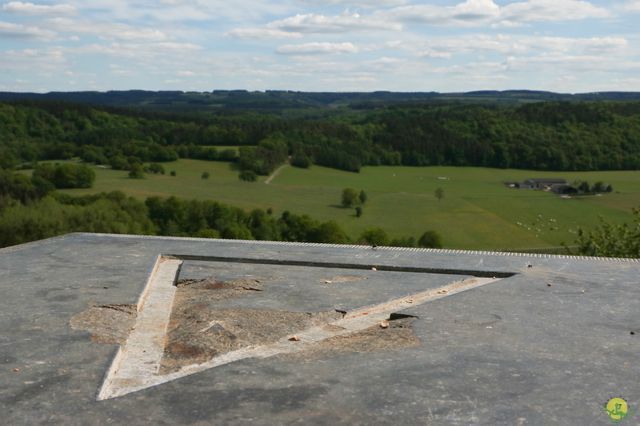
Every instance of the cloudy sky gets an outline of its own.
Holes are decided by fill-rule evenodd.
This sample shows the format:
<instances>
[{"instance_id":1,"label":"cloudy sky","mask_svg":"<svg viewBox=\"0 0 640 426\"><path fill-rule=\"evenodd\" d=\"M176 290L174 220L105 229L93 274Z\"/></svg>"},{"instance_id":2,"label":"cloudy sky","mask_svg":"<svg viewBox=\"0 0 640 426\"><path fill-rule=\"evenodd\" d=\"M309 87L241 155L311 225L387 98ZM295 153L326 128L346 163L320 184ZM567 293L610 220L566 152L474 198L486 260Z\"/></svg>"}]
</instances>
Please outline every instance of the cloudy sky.
<instances>
[{"instance_id":1,"label":"cloudy sky","mask_svg":"<svg viewBox=\"0 0 640 426\"><path fill-rule=\"evenodd\" d=\"M463 91L485 89L529 89L577 92L612 90L640 90L640 0L427 0L112 0L0 1L0 90L21 91L140 89L160 90L281 89L316 91Z\"/></svg>"}]
</instances>

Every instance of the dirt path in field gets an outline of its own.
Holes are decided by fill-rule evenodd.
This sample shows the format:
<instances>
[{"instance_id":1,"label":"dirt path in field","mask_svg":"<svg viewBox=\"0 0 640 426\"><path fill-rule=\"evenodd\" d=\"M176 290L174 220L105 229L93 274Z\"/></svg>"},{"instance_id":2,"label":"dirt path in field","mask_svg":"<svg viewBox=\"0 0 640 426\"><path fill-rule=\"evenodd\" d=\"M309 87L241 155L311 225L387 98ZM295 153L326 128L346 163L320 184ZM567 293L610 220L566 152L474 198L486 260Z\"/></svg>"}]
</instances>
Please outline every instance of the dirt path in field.
<instances>
[{"instance_id":1,"label":"dirt path in field","mask_svg":"<svg viewBox=\"0 0 640 426\"><path fill-rule=\"evenodd\" d=\"M265 184L270 184L272 180L278 176L282 170L288 166L289 166L289 163L285 163L277 169L265 180Z\"/></svg>"}]
</instances>

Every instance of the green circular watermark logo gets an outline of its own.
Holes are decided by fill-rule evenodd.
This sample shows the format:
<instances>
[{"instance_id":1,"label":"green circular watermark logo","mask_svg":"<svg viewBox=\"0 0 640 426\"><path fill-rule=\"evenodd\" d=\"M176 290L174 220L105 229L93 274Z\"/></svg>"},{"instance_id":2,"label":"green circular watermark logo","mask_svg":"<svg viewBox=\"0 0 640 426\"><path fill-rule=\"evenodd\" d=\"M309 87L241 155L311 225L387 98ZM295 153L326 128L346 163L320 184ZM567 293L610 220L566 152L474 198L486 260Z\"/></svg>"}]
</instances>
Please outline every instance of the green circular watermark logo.
<instances>
[{"instance_id":1,"label":"green circular watermark logo","mask_svg":"<svg viewBox=\"0 0 640 426\"><path fill-rule=\"evenodd\" d=\"M607 413L610 419L615 422L619 422L623 420L628 415L629 411L628 402L624 399L619 397L615 397L610 399L607 403L605 407Z\"/></svg>"}]
</instances>

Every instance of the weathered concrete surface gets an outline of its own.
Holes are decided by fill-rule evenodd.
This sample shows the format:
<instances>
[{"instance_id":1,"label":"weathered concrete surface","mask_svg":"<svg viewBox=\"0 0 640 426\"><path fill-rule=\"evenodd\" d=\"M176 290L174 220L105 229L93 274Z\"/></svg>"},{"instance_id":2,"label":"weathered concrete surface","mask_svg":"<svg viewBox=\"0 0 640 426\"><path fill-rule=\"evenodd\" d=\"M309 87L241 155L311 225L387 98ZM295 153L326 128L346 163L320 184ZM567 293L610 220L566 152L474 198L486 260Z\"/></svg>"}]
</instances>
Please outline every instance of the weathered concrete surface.
<instances>
[{"instance_id":1,"label":"weathered concrete surface","mask_svg":"<svg viewBox=\"0 0 640 426\"><path fill-rule=\"evenodd\" d=\"M623 396L636 414L640 406L640 263L601 260L436 251L416 251L162 238L125 237L76 234L0 251L0 409L3 424L248 424L330 424L610 424L603 407L611 396ZM158 254L278 259L427 268L517 272L517 276L402 311L419 317L410 324L421 344L400 349L364 352L330 351L308 358L286 356L238 361L123 397L99 402L95 396L119 346L93 342L87 332L72 329L71 318L95 305L136 305ZM267 278L266 290L224 303L227 308L281 309L317 312L339 308L350 310L453 282L451 275L293 267L273 265L227 264L187 261L182 276L193 279L214 275L224 280L256 277ZM366 275L366 279L327 284L333 277ZM640 418L632 413L623 424L639 424Z\"/></svg>"}]
</instances>

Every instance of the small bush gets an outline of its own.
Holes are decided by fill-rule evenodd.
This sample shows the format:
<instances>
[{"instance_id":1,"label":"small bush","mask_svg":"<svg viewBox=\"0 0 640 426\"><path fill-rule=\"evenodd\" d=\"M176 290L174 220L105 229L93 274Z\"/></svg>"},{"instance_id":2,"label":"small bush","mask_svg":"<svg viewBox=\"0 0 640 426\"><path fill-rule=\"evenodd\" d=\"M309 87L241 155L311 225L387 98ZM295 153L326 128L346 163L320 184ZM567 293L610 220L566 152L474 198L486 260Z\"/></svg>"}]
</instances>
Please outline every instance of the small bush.
<instances>
[{"instance_id":1,"label":"small bush","mask_svg":"<svg viewBox=\"0 0 640 426\"><path fill-rule=\"evenodd\" d=\"M240 173L239 178L244 181L251 182L255 182L257 179L257 174L251 170L245 170Z\"/></svg>"},{"instance_id":2,"label":"small bush","mask_svg":"<svg viewBox=\"0 0 640 426\"><path fill-rule=\"evenodd\" d=\"M164 175L165 174L165 170L163 166L157 163L151 163L148 168L148 171L151 173Z\"/></svg>"},{"instance_id":3,"label":"small bush","mask_svg":"<svg viewBox=\"0 0 640 426\"><path fill-rule=\"evenodd\" d=\"M143 168L140 164L136 163L134 163L131 167L128 176L132 179L143 179L144 177L144 172Z\"/></svg>"},{"instance_id":4,"label":"small bush","mask_svg":"<svg viewBox=\"0 0 640 426\"><path fill-rule=\"evenodd\" d=\"M387 234L383 229L379 228L372 228L364 231L361 235L359 239L360 242L378 246L385 246L389 244L389 238Z\"/></svg>"},{"instance_id":5,"label":"small bush","mask_svg":"<svg viewBox=\"0 0 640 426\"><path fill-rule=\"evenodd\" d=\"M440 235L435 231L427 231L418 239L418 246L425 248L442 248L442 239Z\"/></svg>"},{"instance_id":6,"label":"small bush","mask_svg":"<svg viewBox=\"0 0 640 426\"><path fill-rule=\"evenodd\" d=\"M398 237L400 238L393 239L390 244L390 246L395 247L416 247L416 241L414 237Z\"/></svg>"},{"instance_id":7,"label":"small bush","mask_svg":"<svg viewBox=\"0 0 640 426\"><path fill-rule=\"evenodd\" d=\"M366 192L363 190L361 190L359 194L359 199L360 203L364 205L366 202L368 198Z\"/></svg>"},{"instance_id":8,"label":"small bush","mask_svg":"<svg viewBox=\"0 0 640 426\"><path fill-rule=\"evenodd\" d=\"M208 238L215 239L220 238L220 232L214 229L209 228L205 228L200 230L195 234L196 237L201 238Z\"/></svg>"}]
</instances>

